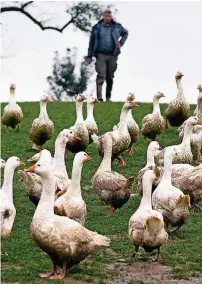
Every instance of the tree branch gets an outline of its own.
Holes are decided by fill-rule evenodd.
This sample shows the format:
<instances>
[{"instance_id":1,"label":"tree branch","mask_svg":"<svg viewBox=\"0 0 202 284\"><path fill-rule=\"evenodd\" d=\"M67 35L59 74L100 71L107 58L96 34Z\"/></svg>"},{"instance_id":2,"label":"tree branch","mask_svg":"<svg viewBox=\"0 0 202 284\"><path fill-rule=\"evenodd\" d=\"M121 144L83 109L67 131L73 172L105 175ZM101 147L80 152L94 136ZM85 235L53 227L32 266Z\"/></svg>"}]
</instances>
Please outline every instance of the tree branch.
<instances>
[{"instance_id":1,"label":"tree branch","mask_svg":"<svg viewBox=\"0 0 202 284\"><path fill-rule=\"evenodd\" d=\"M38 26L42 29L40 30L54 30L59 32L62 33L64 29L72 23L73 23L74 19L72 18L65 24L60 28L52 26L45 26L44 27L43 22L39 21L33 17L30 13L23 9L34 2L32 1L28 1L30 2L27 2L23 5L20 7L15 6L3 7L1 9L1 13L10 12L19 12L26 16L27 17Z\"/></svg>"}]
</instances>

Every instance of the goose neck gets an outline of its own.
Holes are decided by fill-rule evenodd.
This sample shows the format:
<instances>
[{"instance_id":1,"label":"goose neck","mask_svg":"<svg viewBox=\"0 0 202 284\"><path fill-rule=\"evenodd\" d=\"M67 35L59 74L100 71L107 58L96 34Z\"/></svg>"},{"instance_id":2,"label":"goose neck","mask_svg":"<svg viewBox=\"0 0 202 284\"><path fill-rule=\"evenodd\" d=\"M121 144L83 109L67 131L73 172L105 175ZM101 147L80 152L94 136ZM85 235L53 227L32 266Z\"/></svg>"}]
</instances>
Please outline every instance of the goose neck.
<instances>
[{"instance_id":1,"label":"goose neck","mask_svg":"<svg viewBox=\"0 0 202 284\"><path fill-rule=\"evenodd\" d=\"M153 102L153 113L160 113L159 98L154 97Z\"/></svg>"},{"instance_id":2,"label":"goose neck","mask_svg":"<svg viewBox=\"0 0 202 284\"><path fill-rule=\"evenodd\" d=\"M53 172L46 177L42 179L43 183L43 187L41 197L35 213L34 216L34 217L38 215L38 213L41 217L42 213L44 215L54 214L54 210L55 194L56 186L55 179L53 175Z\"/></svg>"},{"instance_id":3,"label":"goose neck","mask_svg":"<svg viewBox=\"0 0 202 284\"><path fill-rule=\"evenodd\" d=\"M143 178L143 195L141 200L140 207L143 206L147 205L148 206L152 209L151 200L152 193L150 192L152 192L152 188L153 180L144 175Z\"/></svg>"},{"instance_id":4,"label":"goose neck","mask_svg":"<svg viewBox=\"0 0 202 284\"><path fill-rule=\"evenodd\" d=\"M172 168L172 157L170 156L165 156L164 163L164 169L163 173L162 180L166 181L166 182L171 184L171 180Z\"/></svg>"},{"instance_id":5,"label":"goose neck","mask_svg":"<svg viewBox=\"0 0 202 284\"><path fill-rule=\"evenodd\" d=\"M9 165L7 165L5 166L4 175L4 181L2 187L2 189L1 190L5 192L11 202L13 202L13 180L14 172L14 168Z\"/></svg>"},{"instance_id":6,"label":"goose neck","mask_svg":"<svg viewBox=\"0 0 202 284\"><path fill-rule=\"evenodd\" d=\"M154 166L155 164L154 157L154 153L153 149L149 149L148 147L147 154L147 162L146 166L149 167L150 166Z\"/></svg>"},{"instance_id":7,"label":"goose neck","mask_svg":"<svg viewBox=\"0 0 202 284\"><path fill-rule=\"evenodd\" d=\"M94 120L94 116L93 112L94 108L94 104L90 103L88 103L87 106L87 120Z\"/></svg>"},{"instance_id":8,"label":"goose neck","mask_svg":"<svg viewBox=\"0 0 202 284\"><path fill-rule=\"evenodd\" d=\"M177 97L180 98L184 98L184 96L182 82L181 78L176 78L176 82L178 91Z\"/></svg>"},{"instance_id":9,"label":"goose neck","mask_svg":"<svg viewBox=\"0 0 202 284\"><path fill-rule=\"evenodd\" d=\"M43 120L46 119L48 119L47 106L47 102L44 102L40 101L40 111L39 118Z\"/></svg>"},{"instance_id":10,"label":"goose neck","mask_svg":"<svg viewBox=\"0 0 202 284\"><path fill-rule=\"evenodd\" d=\"M58 172L61 173L66 174L68 178L68 176L66 170L65 162L64 158L66 146L65 144L60 142L59 138L57 138L55 142L55 154L54 152L55 166L54 173Z\"/></svg>"},{"instance_id":11,"label":"goose neck","mask_svg":"<svg viewBox=\"0 0 202 284\"><path fill-rule=\"evenodd\" d=\"M72 196L73 195L81 196L81 184L80 186L81 179L81 175L83 166L83 162L80 161L75 159L73 165L71 181L70 186L67 192L67 194Z\"/></svg>"},{"instance_id":12,"label":"goose neck","mask_svg":"<svg viewBox=\"0 0 202 284\"><path fill-rule=\"evenodd\" d=\"M110 141L104 141L103 145L104 151L104 156L100 165L95 175L96 175L101 172L110 171L111 171L111 164L112 148L112 141L110 138Z\"/></svg>"},{"instance_id":13,"label":"goose neck","mask_svg":"<svg viewBox=\"0 0 202 284\"><path fill-rule=\"evenodd\" d=\"M83 114L82 110L83 106L83 102L80 102L76 101L76 114L77 118L76 122L78 123L79 122L83 122Z\"/></svg>"},{"instance_id":14,"label":"goose neck","mask_svg":"<svg viewBox=\"0 0 202 284\"><path fill-rule=\"evenodd\" d=\"M130 109L128 109L124 107L123 107L121 112L121 116L120 125L118 129L121 131L119 132L121 132L128 129L127 126L127 118L129 110Z\"/></svg>"},{"instance_id":15,"label":"goose neck","mask_svg":"<svg viewBox=\"0 0 202 284\"><path fill-rule=\"evenodd\" d=\"M15 90L11 89L10 91L9 104L15 104L16 103L15 96Z\"/></svg>"},{"instance_id":16,"label":"goose neck","mask_svg":"<svg viewBox=\"0 0 202 284\"><path fill-rule=\"evenodd\" d=\"M181 144L184 145L191 147L191 139L193 127L188 126L190 125L185 125L184 134L183 139Z\"/></svg>"}]
</instances>

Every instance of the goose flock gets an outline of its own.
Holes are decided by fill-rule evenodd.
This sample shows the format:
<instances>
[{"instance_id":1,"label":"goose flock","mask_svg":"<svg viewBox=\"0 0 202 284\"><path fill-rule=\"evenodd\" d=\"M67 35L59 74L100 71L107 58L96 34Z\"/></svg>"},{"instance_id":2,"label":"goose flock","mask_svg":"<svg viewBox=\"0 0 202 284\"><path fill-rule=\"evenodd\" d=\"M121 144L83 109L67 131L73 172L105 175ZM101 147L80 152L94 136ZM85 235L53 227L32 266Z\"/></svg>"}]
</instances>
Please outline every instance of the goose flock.
<instances>
[{"instance_id":1,"label":"goose flock","mask_svg":"<svg viewBox=\"0 0 202 284\"><path fill-rule=\"evenodd\" d=\"M28 160L32 165L26 169L17 171L25 185L27 194L30 200L36 207L30 228L31 237L39 248L49 255L52 265L50 272L40 274L40 278L57 279L64 279L67 268L79 263L96 249L110 246L110 238L89 230L84 226L87 214L87 205L82 195L81 180L81 175L84 164L92 159L85 151L90 143L95 143L102 160L92 177L92 187L101 200L109 206L109 215L113 216L116 210L124 205L132 196L132 189L135 182L135 176L125 176L111 169L113 163L116 159L120 166L127 166L121 155L127 151L128 155L132 156L134 151L133 147L140 135L140 129L133 117L132 110L139 106L134 102L135 95L130 93L127 97L120 114L120 120L111 131L99 136L98 127L93 114L95 104L100 102L95 98L89 98L87 102L87 117L84 121L82 107L84 102L87 98L82 94L76 97L76 120L74 125L68 129L63 129L58 135L55 141L55 147L53 157L50 152L42 147L54 135L54 123L49 119L47 108L48 96L42 96L40 100L40 113L38 118L34 119L28 136L32 142L32 148L40 151ZM177 72L175 77L178 90L177 96L168 106L165 112L165 121L161 113L159 100L166 96L161 92L155 93L153 100L153 112L143 118L141 131L143 136L151 140L147 150L147 161L145 167L140 170L137 177L139 192L141 199L139 206L135 212L131 212L131 217L128 221L128 233L130 242L134 247L134 254L137 258L138 247L142 247L147 251L157 250L156 262L160 260L160 249L167 241L170 234L176 232L189 218L189 207L202 211L199 203L202 199L202 84L198 86L199 92L196 109L192 117L190 114L190 107L185 98L182 83L182 72ZM0 194L1 238L3 242L10 236L15 219L16 211L13 201L13 179L15 168L26 165L18 157L12 156L5 161L1 158L0 167L4 169L4 179ZM19 131L23 116L22 110L15 100L15 84L10 85L10 101L3 111L2 122L6 127L10 127ZM169 127L168 122L172 126L178 127L179 135L179 145L169 145L163 149L155 139ZM75 153L73 164L71 179L68 175L65 162L68 151ZM193 161L193 148L197 153L197 166L190 165Z\"/></svg>"}]
</instances>

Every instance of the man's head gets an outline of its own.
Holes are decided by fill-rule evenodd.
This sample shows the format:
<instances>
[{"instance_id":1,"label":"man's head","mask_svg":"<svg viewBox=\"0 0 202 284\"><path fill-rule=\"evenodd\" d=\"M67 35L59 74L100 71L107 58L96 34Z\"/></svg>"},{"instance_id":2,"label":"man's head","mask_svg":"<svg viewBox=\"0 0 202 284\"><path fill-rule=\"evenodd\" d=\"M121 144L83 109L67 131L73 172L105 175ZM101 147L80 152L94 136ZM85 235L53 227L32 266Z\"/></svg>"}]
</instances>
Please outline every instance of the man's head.
<instances>
[{"instance_id":1,"label":"man's head","mask_svg":"<svg viewBox=\"0 0 202 284\"><path fill-rule=\"evenodd\" d=\"M104 22L105 24L109 24L111 22L112 18L112 14L110 10L108 9L104 11L103 16Z\"/></svg>"}]
</instances>

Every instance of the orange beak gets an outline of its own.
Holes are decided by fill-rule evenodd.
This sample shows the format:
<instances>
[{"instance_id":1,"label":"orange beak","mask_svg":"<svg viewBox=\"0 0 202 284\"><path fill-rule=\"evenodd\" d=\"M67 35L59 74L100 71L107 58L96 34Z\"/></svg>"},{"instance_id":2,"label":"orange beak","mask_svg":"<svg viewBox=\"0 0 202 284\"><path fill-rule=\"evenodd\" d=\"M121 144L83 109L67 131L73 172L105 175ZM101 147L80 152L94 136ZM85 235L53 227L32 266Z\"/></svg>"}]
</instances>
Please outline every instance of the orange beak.
<instances>
[{"instance_id":1,"label":"orange beak","mask_svg":"<svg viewBox=\"0 0 202 284\"><path fill-rule=\"evenodd\" d=\"M92 156L91 158L88 154L86 158L88 160L92 160Z\"/></svg>"},{"instance_id":2,"label":"orange beak","mask_svg":"<svg viewBox=\"0 0 202 284\"><path fill-rule=\"evenodd\" d=\"M10 89L15 89L16 88L15 84L11 84Z\"/></svg>"},{"instance_id":3,"label":"orange beak","mask_svg":"<svg viewBox=\"0 0 202 284\"><path fill-rule=\"evenodd\" d=\"M82 139L77 135L74 135L74 138L73 139L78 141Z\"/></svg>"},{"instance_id":4,"label":"orange beak","mask_svg":"<svg viewBox=\"0 0 202 284\"><path fill-rule=\"evenodd\" d=\"M197 124L202 125L202 120L199 120Z\"/></svg>"},{"instance_id":5,"label":"orange beak","mask_svg":"<svg viewBox=\"0 0 202 284\"><path fill-rule=\"evenodd\" d=\"M138 105L134 102L130 102L130 107L132 108L139 107L139 105Z\"/></svg>"},{"instance_id":6,"label":"orange beak","mask_svg":"<svg viewBox=\"0 0 202 284\"><path fill-rule=\"evenodd\" d=\"M81 96L82 100L86 100L86 97L83 93Z\"/></svg>"},{"instance_id":7,"label":"orange beak","mask_svg":"<svg viewBox=\"0 0 202 284\"><path fill-rule=\"evenodd\" d=\"M19 161L19 166L25 166L25 164L23 162Z\"/></svg>"},{"instance_id":8,"label":"orange beak","mask_svg":"<svg viewBox=\"0 0 202 284\"><path fill-rule=\"evenodd\" d=\"M35 165L32 166L27 169L24 170L27 172L33 172L34 174L35 170Z\"/></svg>"},{"instance_id":9,"label":"orange beak","mask_svg":"<svg viewBox=\"0 0 202 284\"><path fill-rule=\"evenodd\" d=\"M181 72L179 72L180 77L181 76L183 76L185 75Z\"/></svg>"},{"instance_id":10,"label":"orange beak","mask_svg":"<svg viewBox=\"0 0 202 284\"><path fill-rule=\"evenodd\" d=\"M46 103L47 102L49 101L49 97L47 95L45 98Z\"/></svg>"},{"instance_id":11,"label":"orange beak","mask_svg":"<svg viewBox=\"0 0 202 284\"><path fill-rule=\"evenodd\" d=\"M100 103L100 102L96 97L94 100L94 103Z\"/></svg>"},{"instance_id":12,"label":"orange beak","mask_svg":"<svg viewBox=\"0 0 202 284\"><path fill-rule=\"evenodd\" d=\"M200 83L197 87L197 89L198 89L202 88L202 85Z\"/></svg>"},{"instance_id":13,"label":"orange beak","mask_svg":"<svg viewBox=\"0 0 202 284\"><path fill-rule=\"evenodd\" d=\"M161 97L167 97L162 93L161 93Z\"/></svg>"}]
</instances>

